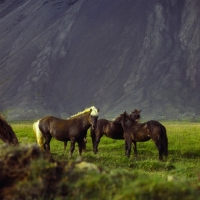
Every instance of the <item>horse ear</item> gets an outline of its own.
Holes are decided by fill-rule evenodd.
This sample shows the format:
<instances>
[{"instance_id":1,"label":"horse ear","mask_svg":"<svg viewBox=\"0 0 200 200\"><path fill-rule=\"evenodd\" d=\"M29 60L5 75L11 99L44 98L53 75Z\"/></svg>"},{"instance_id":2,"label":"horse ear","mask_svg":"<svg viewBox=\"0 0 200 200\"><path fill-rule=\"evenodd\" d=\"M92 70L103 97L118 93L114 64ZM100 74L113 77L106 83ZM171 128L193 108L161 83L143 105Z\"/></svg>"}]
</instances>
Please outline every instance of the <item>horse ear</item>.
<instances>
[{"instance_id":1,"label":"horse ear","mask_svg":"<svg viewBox=\"0 0 200 200\"><path fill-rule=\"evenodd\" d=\"M125 111L124 113L119 116L123 117L121 118L124 119L127 117L127 112Z\"/></svg>"},{"instance_id":2,"label":"horse ear","mask_svg":"<svg viewBox=\"0 0 200 200\"><path fill-rule=\"evenodd\" d=\"M133 111L139 113L143 110L139 110L136 109ZM132 111L132 113L133 113L133 112Z\"/></svg>"},{"instance_id":3,"label":"horse ear","mask_svg":"<svg viewBox=\"0 0 200 200\"><path fill-rule=\"evenodd\" d=\"M99 109L96 110L99 112Z\"/></svg>"}]
</instances>

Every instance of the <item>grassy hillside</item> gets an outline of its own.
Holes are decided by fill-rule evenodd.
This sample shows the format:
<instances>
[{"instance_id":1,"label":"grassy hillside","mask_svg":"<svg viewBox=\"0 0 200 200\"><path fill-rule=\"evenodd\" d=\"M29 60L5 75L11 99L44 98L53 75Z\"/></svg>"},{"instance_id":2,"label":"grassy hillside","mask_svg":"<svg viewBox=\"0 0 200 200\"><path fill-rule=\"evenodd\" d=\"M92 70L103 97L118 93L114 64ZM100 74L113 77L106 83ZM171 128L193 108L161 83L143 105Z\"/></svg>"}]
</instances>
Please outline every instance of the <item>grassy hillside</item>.
<instances>
[{"instance_id":1,"label":"grassy hillside","mask_svg":"<svg viewBox=\"0 0 200 200\"><path fill-rule=\"evenodd\" d=\"M158 161L158 152L154 144L151 140L144 143L138 143L138 155L137 160L132 153L130 160L124 154L124 141L110 139L104 136L99 145L99 151L97 155L94 155L92 151L91 139L89 133L87 139L87 151L83 153L82 160L93 163L101 167L104 172L100 174L92 172L79 174L81 178L77 178L69 177L60 185L65 184L71 180L70 185L72 193L70 193L72 199L157 199L198 199L200 195L199 185L200 171L200 123L182 122L163 122L167 130L169 145L169 157L163 161ZM10 123L16 133L21 143L26 144L34 143L35 139L32 130L32 123ZM68 161L72 162L76 160L78 156L78 150L77 145L73 157L70 161L68 158L70 143L68 144L66 152L63 149L63 143L53 139L51 143L51 150L54 158L59 161ZM60 195L57 199L63 199Z\"/></svg>"}]
</instances>

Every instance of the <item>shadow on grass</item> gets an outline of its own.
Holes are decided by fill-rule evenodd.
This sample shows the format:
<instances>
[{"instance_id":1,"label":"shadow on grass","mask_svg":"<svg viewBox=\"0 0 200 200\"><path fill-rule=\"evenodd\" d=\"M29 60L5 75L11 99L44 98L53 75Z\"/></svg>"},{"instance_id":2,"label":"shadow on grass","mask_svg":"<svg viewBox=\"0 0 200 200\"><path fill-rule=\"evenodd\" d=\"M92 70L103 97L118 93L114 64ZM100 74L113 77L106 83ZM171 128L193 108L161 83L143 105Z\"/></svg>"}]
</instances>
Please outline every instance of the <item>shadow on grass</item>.
<instances>
[{"instance_id":1,"label":"shadow on grass","mask_svg":"<svg viewBox=\"0 0 200 200\"><path fill-rule=\"evenodd\" d=\"M176 168L173 164L169 162L164 162L151 160L147 160L145 161L139 161L138 163L138 161L130 163L130 168L138 170L142 170L150 172L163 171L170 171L176 169Z\"/></svg>"},{"instance_id":2,"label":"shadow on grass","mask_svg":"<svg viewBox=\"0 0 200 200\"><path fill-rule=\"evenodd\" d=\"M177 157L178 158L182 157L181 158L191 159L195 159L200 158L200 150L191 151L175 150L170 150L169 153L169 155L171 155L175 158Z\"/></svg>"},{"instance_id":3,"label":"shadow on grass","mask_svg":"<svg viewBox=\"0 0 200 200\"><path fill-rule=\"evenodd\" d=\"M193 159L200 158L200 150L198 151L192 152L188 151L182 154L183 157L189 159Z\"/></svg>"}]
</instances>

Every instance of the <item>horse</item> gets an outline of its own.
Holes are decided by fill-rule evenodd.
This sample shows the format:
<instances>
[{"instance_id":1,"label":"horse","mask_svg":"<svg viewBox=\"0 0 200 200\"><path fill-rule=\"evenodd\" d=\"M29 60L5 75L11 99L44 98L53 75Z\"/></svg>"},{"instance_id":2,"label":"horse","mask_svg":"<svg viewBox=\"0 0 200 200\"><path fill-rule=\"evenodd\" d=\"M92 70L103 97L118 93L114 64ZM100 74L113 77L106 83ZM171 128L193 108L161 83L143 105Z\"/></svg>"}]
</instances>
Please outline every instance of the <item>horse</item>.
<instances>
[{"instance_id":1,"label":"horse","mask_svg":"<svg viewBox=\"0 0 200 200\"><path fill-rule=\"evenodd\" d=\"M136 143L139 142L144 142L148 141L152 139L156 146L159 152L159 160L163 160L163 155L167 157L168 155L168 140L167 136L166 129L162 124L157 121L153 120L148 121L144 123L139 123L133 118L132 113L129 116L125 111L124 113L114 120L117 122L120 122L122 126L124 131L125 143L125 153L129 158L130 156L132 142L134 145L134 153L137 158L137 148Z\"/></svg>"},{"instance_id":2,"label":"horse","mask_svg":"<svg viewBox=\"0 0 200 200\"><path fill-rule=\"evenodd\" d=\"M33 127L33 131L37 140L38 145L39 144L43 143L44 142L40 141L42 138L43 137L37 137L36 134L37 129L38 125L37 122L34 122ZM82 146L82 150L85 151L86 151L86 146L87 140L85 137L83 140ZM64 150L66 150L67 144L68 141L64 141ZM43 149L44 151L44 147L43 144L41 146L42 151ZM87 135L87 130L86 133Z\"/></svg>"},{"instance_id":3,"label":"horse","mask_svg":"<svg viewBox=\"0 0 200 200\"><path fill-rule=\"evenodd\" d=\"M104 135L110 138L120 140L124 140L124 131L122 126L121 123L117 122L114 119L113 121L105 119L99 119L97 122L97 124L96 129L91 129L90 127L90 134L92 139L93 149L94 154L96 154L98 151L98 145L102 136ZM133 119L135 116L135 120L139 120L140 119L140 115L138 110L136 108L135 110L131 112L132 117Z\"/></svg>"},{"instance_id":4,"label":"horse","mask_svg":"<svg viewBox=\"0 0 200 200\"><path fill-rule=\"evenodd\" d=\"M50 142L53 136L57 140L65 142L70 141L71 143L70 149L70 153L69 157L71 158L73 152L75 148L75 144L77 141L79 150L79 154L81 157L83 147L84 139L86 136L88 128L91 127L95 130L96 127L98 116L99 109L97 109L93 106L89 108L87 108L83 111L76 114L67 119L61 119L51 116L47 116L39 120L33 124L33 130L36 136L37 142L41 149L49 153L50 153Z\"/></svg>"},{"instance_id":5,"label":"horse","mask_svg":"<svg viewBox=\"0 0 200 200\"><path fill-rule=\"evenodd\" d=\"M5 143L11 145L15 145L19 144L18 139L15 133L12 128L2 116L0 116L0 139Z\"/></svg>"},{"instance_id":6,"label":"horse","mask_svg":"<svg viewBox=\"0 0 200 200\"><path fill-rule=\"evenodd\" d=\"M37 125L38 122L34 122L33 127L33 131L37 140L37 143L42 145L40 145L40 146L43 151L44 149L44 147L42 143L44 142L39 140L42 140L42 137L38 137L36 136L36 132L38 127L38 123ZM85 151L86 151L86 145L87 141L85 137L83 140L82 146L82 150ZM67 144L68 141L64 141L64 150L66 150ZM39 131L38 129L38 134L40 134ZM87 135L87 131L86 129L86 133Z\"/></svg>"},{"instance_id":7,"label":"horse","mask_svg":"<svg viewBox=\"0 0 200 200\"><path fill-rule=\"evenodd\" d=\"M83 151L86 151L86 143L87 143L87 139L86 138L83 139L83 143L82 146L83 148L82 149ZM67 141L64 142L64 150L66 150L66 147L67 147ZM87 132L87 131L86 131ZM86 134L87 134L87 133Z\"/></svg>"}]
</instances>

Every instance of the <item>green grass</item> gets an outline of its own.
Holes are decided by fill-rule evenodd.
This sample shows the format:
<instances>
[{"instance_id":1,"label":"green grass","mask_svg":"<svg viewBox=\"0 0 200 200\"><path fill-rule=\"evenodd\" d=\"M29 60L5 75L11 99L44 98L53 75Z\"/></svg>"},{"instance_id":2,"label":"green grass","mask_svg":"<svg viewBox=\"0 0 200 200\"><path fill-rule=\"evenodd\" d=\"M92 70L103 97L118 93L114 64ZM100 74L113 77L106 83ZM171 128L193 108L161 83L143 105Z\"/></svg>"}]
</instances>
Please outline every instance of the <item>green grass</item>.
<instances>
[{"instance_id":1,"label":"green grass","mask_svg":"<svg viewBox=\"0 0 200 200\"><path fill-rule=\"evenodd\" d=\"M82 159L85 161L90 162L102 167L107 172L111 174L114 178L108 177L105 178L104 175L95 177L91 176L89 180L76 184L84 184L80 186L85 189L82 199L87 199L88 195L95 195L90 193L93 187L100 192L102 192L102 199L104 199L106 195L106 188L100 188L97 184L105 181L111 185L114 192L117 188L118 182L115 182L119 179L121 185L123 180L125 185L127 180L127 187L120 185L121 189L123 192L120 196L117 192L114 198L113 194L109 193L111 195L108 199L164 199L183 199L177 191L181 192L183 196L188 197L185 199L199 199L192 195L196 195L200 189L199 180L200 178L200 123L188 122L163 122L162 125L166 126L169 146L169 157L163 161L158 161L158 152L152 140L142 143L137 143L138 153L138 157L135 158L132 151L129 160L124 154L124 140L115 140L105 137L107 136L102 137L99 146L99 152L95 155L92 150L92 144L89 132L87 138L87 151L83 152ZM25 122L21 123L11 123L11 125L21 143L29 144L36 142L32 129L32 123ZM50 144L53 157L57 160L64 161L69 160L68 155L69 155L70 141L65 152L63 149L64 143L53 139ZM69 161L75 161L78 156L77 144L71 160ZM172 191L169 198L166 196L169 192L168 190ZM123 173L126 178L121 177ZM77 194L82 191L77 190ZM131 189L135 187L134 191Z\"/></svg>"},{"instance_id":2,"label":"green grass","mask_svg":"<svg viewBox=\"0 0 200 200\"><path fill-rule=\"evenodd\" d=\"M99 146L99 152L95 155L92 150L92 144L89 132L87 138L87 151L82 153L83 160L94 163L101 166L105 169L109 171L119 169L129 171L137 170L154 173L160 173L164 176L172 175L185 180L195 180L199 178L200 168L200 123L184 122L163 122L163 125L166 127L167 131L169 147L169 157L162 162L158 161L158 152L152 140L142 143L137 143L138 152L138 156L139 157L135 158L132 149L130 160L124 154L124 140L115 140L105 137L107 136L102 137ZM36 142L32 129L32 123L25 122L21 123L10 123L17 136L20 142L24 144L32 143ZM68 160L69 151L70 147L70 142L68 142L67 150L65 152L63 149L63 143L54 139L53 138L50 145L51 147L51 151L55 159L62 160ZM71 160L75 160L78 156L78 148L76 143L76 147Z\"/></svg>"}]
</instances>

